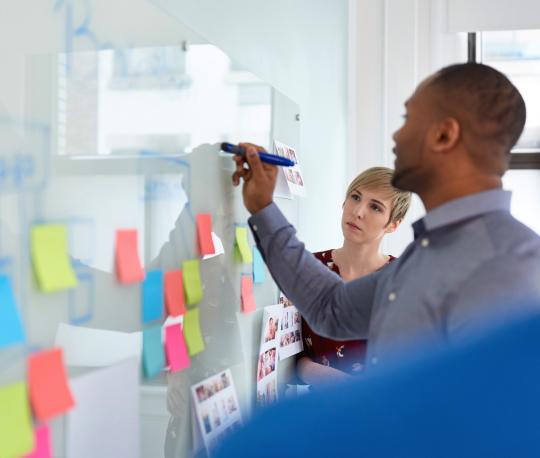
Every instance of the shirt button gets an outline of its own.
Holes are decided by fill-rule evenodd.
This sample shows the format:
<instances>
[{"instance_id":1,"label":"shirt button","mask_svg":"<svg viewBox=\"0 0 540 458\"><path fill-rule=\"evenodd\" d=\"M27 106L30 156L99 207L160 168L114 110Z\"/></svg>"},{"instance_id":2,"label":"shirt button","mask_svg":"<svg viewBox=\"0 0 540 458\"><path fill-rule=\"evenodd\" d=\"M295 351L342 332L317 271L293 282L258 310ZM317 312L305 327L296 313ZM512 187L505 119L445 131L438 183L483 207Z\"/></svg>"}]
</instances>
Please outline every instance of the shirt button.
<instances>
[{"instance_id":1,"label":"shirt button","mask_svg":"<svg viewBox=\"0 0 540 458\"><path fill-rule=\"evenodd\" d=\"M430 242L428 238L423 238L421 241L421 246L424 247L428 247Z\"/></svg>"},{"instance_id":2,"label":"shirt button","mask_svg":"<svg viewBox=\"0 0 540 458\"><path fill-rule=\"evenodd\" d=\"M389 292L388 299L390 301L394 301L396 298L396 293L392 292L390 294Z\"/></svg>"},{"instance_id":3,"label":"shirt button","mask_svg":"<svg viewBox=\"0 0 540 458\"><path fill-rule=\"evenodd\" d=\"M252 228L254 231L257 231L258 229L257 225L253 225Z\"/></svg>"},{"instance_id":4,"label":"shirt button","mask_svg":"<svg viewBox=\"0 0 540 458\"><path fill-rule=\"evenodd\" d=\"M374 355L371 359L372 366L373 365L377 365L378 361L378 358L375 356Z\"/></svg>"}]
</instances>

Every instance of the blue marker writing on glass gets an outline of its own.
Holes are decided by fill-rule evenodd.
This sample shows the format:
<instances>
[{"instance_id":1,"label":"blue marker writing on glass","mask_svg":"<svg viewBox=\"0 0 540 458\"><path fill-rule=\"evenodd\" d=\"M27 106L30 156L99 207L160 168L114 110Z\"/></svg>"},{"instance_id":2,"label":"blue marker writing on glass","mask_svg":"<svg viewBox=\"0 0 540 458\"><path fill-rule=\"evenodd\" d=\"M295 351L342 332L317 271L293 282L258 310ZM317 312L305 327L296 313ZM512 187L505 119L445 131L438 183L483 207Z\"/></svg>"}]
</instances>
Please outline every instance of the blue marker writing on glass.
<instances>
[{"instance_id":1,"label":"blue marker writing on glass","mask_svg":"<svg viewBox=\"0 0 540 458\"><path fill-rule=\"evenodd\" d=\"M265 152L258 152L259 156L262 162L278 166L291 167L296 163L284 157L283 157ZM246 151L244 147L238 145L234 145L229 143L221 143L221 149L222 151L240 156L245 154Z\"/></svg>"}]
</instances>

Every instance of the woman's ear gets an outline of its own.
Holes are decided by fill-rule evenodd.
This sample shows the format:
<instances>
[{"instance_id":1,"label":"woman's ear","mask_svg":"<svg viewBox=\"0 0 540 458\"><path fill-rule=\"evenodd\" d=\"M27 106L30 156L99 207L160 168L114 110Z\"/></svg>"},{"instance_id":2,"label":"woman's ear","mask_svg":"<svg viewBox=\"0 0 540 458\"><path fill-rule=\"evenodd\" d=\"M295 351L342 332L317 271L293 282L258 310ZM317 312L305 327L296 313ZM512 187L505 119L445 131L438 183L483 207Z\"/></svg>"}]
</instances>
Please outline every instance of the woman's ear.
<instances>
[{"instance_id":1,"label":"woman's ear","mask_svg":"<svg viewBox=\"0 0 540 458\"><path fill-rule=\"evenodd\" d=\"M399 226L401 224L402 220L396 220L389 223L388 224L385 229L385 233L390 234L388 233L393 233Z\"/></svg>"}]
</instances>

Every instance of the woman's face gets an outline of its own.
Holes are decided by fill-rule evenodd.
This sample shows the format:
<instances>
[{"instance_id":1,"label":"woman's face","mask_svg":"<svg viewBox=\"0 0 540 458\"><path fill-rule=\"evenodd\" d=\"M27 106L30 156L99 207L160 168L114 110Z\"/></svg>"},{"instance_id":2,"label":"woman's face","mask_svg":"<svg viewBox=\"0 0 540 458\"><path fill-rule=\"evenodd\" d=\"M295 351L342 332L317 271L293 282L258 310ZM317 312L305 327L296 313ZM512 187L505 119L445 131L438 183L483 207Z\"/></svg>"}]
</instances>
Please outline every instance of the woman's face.
<instances>
[{"instance_id":1,"label":"woman's face","mask_svg":"<svg viewBox=\"0 0 540 458\"><path fill-rule=\"evenodd\" d=\"M349 242L362 244L371 243L378 241L387 233L393 232L397 227L398 223L388 223L390 217L391 207L391 201L388 195L379 190L367 189L358 187L351 192L347 197L343 206L342 221L342 229L344 237Z\"/></svg>"}]
</instances>

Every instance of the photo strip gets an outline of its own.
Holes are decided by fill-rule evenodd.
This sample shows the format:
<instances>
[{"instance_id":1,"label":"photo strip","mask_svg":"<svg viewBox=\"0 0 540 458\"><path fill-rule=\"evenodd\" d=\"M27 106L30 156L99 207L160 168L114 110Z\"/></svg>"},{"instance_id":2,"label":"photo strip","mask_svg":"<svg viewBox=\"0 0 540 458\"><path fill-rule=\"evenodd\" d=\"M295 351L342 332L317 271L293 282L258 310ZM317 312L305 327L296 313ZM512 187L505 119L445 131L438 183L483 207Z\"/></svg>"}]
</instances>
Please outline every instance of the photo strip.
<instances>
[{"instance_id":1,"label":"photo strip","mask_svg":"<svg viewBox=\"0 0 540 458\"><path fill-rule=\"evenodd\" d=\"M220 441L230 433L242 425L242 420L238 400L235 389L230 370L225 370L196 384L191 387L194 408L203 441L209 456Z\"/></svg>"}]
</instances>

